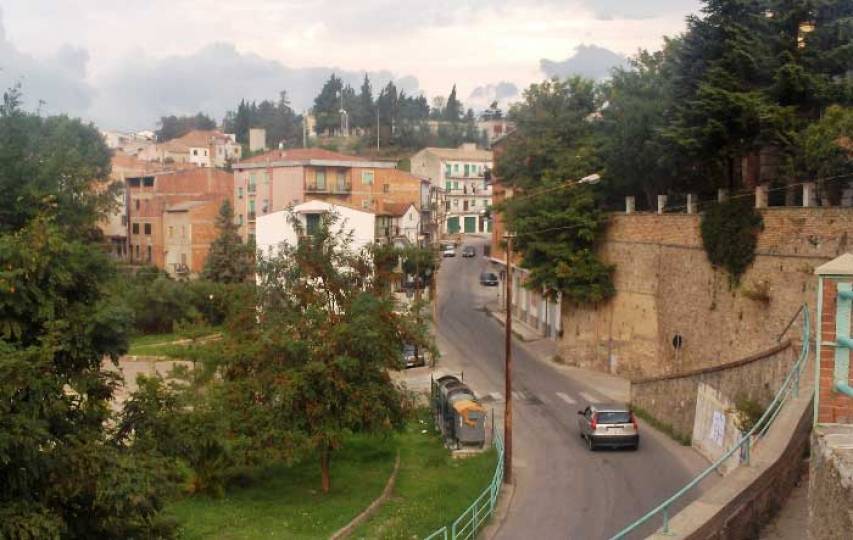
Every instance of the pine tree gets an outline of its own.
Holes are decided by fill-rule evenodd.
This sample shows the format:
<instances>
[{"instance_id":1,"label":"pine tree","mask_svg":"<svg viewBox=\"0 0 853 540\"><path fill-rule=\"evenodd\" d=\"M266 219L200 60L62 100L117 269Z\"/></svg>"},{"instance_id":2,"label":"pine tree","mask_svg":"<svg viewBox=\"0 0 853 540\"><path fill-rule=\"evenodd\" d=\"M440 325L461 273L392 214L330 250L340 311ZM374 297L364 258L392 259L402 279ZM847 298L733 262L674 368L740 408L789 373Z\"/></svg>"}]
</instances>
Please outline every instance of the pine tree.
<instances>
[{"instance_id":1,"label":"pine tree","mask_svg":"<svg viewBox=\"0 0 853 540\"><path fill-rule=\"evenodd\" d=\"M367 74L365 74L363 82L360 88L360 92L357 97L352 117L352 125L358 128L368 130L375 129L376 121L376 110L373 98L372 86Z\"/></svg>"},{"instance_id":2,"label":"pine tree","mask_svg":"<svg viewBox=\"0 0 853 540\"><path fill-rule=\"evenodd\" d=\"M333 132L340 127L340 93L343 89L343 81L333 73L323 86L320 93L316 97L314 101L313 113L316 121L315 128L317 134L322 134L328 132Z\"/></svg>"},{"instance_id":3,"label":"pine tree","mask_svg":"<svg viewBox=\"0 0 853 540\"><path fill-rule=\"evenodd\" d=\"M454 84L446 102L443 113L443 120L455 123L461 119L463 110L461 102L457 98L456 84Z\"/></svg>"},{"instance_id":4,"label":"pine tree","mask_svg":"<svg viewBox=\"0 0 853 540\"><path fill-rule=\"evenodd\" d=\"M203 273L203 278L222 283L234 283L245 282L252 277L254 270L254 251L251 245L244 244L239 236L238 225L234 223L234 216L232 207L229 201L225 200L222 204L216 221L216 225L220 233L216 240L211 244Z\"/></svg>"}]
</instances>

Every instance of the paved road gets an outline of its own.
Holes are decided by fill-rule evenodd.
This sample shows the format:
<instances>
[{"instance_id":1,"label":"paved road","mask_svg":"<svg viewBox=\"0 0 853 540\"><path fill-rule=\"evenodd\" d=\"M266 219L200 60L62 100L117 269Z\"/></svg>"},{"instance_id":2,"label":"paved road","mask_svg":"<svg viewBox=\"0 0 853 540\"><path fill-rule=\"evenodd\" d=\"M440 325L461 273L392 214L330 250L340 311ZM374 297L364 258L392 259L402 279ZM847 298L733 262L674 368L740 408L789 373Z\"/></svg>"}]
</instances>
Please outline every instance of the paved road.
<instances>
[{"instance_id":1,"label":"paved road","mask_svg":"<svg viewBox=\"0 0 853 540\"><path fill-rule=\"evenodd\" d=\"M514 459L515 491L509 511L495 537L501 539L568 539L591 540L607 538L669 496L708 464L691 450L680 446L648 426L641 424L641 448L637 451L609 451L589 452L577 432L577 412L588 400L607 401L605 397L579 380L534 357L523 344L515 342L513 356ZM481 270L490 266L489 261L481 256L484 239L466 240L477 247L478 257L472 258L444 258L439 274L438 342L444 357L439 364L449 370L464 370L465 380L478 394L494 400L496 424L502 425L504 343L502 326L482 310L482 306L496 297L496 289L479 286L478 277Z\"/></svg>"}]
</instances>

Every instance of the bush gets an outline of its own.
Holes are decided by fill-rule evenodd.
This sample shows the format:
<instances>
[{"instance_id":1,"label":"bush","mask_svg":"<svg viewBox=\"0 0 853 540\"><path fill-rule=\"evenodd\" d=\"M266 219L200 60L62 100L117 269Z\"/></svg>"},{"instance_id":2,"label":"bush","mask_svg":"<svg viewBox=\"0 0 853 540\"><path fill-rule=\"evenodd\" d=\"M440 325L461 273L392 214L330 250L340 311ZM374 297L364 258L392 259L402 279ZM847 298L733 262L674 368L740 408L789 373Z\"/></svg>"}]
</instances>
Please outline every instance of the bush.
<instances>
[{"instance_id":1,"label":"bush","mask_svg":"<svg viewBox=\"0 0 853 540\"><path fill-rule=\"evenodd\" d=\"M763 217L753 208L748 199L731 199L722 203L716 203L703 214L701 224L701 234L705 250L710 263L717 268L722 267L728 271L731 285L736 285L742 275L754 260L758 234L763 228Z\"/></svg>"}]
</instances>

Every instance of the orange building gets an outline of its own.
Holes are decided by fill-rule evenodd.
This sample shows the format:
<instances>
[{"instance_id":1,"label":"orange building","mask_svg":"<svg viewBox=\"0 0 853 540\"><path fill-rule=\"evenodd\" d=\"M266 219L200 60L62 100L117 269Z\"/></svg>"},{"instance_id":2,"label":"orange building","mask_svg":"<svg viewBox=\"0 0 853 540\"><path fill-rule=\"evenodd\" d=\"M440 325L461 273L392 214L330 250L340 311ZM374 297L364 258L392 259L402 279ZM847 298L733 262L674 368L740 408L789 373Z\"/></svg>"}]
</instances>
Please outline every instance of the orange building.
<instances>
[{"instance_id":1,"label":"orange building","mask_svg":"<svg viewBox=\"0 0 853 540\"><path fill-rule=\"evenodd\" d=\"M429 181L397 169L392 162L374 161L358 156L343 154L317 148L300 149L274 150L241 161L233 165L235 212L244 239L254 236L256 216L279 211L310 200L320 200L376 212L383 212L384 204L411 203L420 211L429 213Z\"/></svg>"},{"instance_id":2,"label":"orange building","mask_svg":"<svg viewBox=\"0 0 853 540\"><path fill-rule=\"evenodd\" d=\"M201 270L212 238L209 232L221 204L226 200L233 201L233 175L215 168L194 168L180 171L157 172L127 178L130 262L141 264L152 264L174 275L195 275ZM169 249L182 249L177 256ZM187 255L183 260L180 253Z\"/></svg>"}]
</instances>

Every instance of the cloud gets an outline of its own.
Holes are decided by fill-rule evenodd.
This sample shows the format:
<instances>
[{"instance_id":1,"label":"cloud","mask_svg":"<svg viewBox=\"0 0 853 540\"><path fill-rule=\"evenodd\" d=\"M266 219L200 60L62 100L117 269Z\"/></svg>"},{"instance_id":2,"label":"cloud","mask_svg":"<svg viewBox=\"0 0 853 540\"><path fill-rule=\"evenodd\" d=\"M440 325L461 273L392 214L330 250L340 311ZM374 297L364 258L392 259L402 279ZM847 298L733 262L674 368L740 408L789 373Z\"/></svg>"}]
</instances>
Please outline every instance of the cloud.
<instances>
[{"instance_id":1,"label":"cloud","mask_svg":"<svg viewBox=\"0 0 853 540\"><path fill-rule=\"evenodd\" d=\"M478 109L486 109L493 101L505 102L519 95L518 87L512 82L502 81L495 84L489 84L476 87L470 94L466 105Z\"/></svg>"},{"instance_id":2,"label":"cloud","mask_svg":"<svg viewBox=\"0 0 853 540\"><path fill-rule=\"evenodd\" d=\"M232 43L213 43L189 55L174 55L159 59L146 58L143 54L130 55L116 68L105 74L98 83L101 94L90 114L100 123L124 129L132 129L150 126L163 115L203 112L219 120L227 110L235 109L240 100L259 101L265 99L277 99L280 91L285 90L294 109L300 112L310 107L325 81L334 73L356 89L361 85L365 72L324 67L292 68L253 53L240 53ZM375 94L390 80L409 94L419 93L418 80L412 76L396 78L393 73L384 70L368 72Z\"/></svg>"},{"instance_id":3,"label":"cloud","mask_svg":"<svg viewBox=\"0 0 853 540\"><path fill-rule=\"evenodd\" d=\"M0 92L17 84L21 84L25 108L33 109L37 107L48 113L66 112L79 115L88 108L92 101L95 92L86 80L86 70L89 59L88 53L84 50L65 45L54 54L43 58L38 58L20 51L6 38L2 9L0 9Z\"/></svg>"},{"instance_id":4,"label":"cloud","mask_svg":"<svg viewBox=\"0 0 853 540\"><path fill-rule=\"evenodd\" d=\"M645 19L673 13L688 13L697 11L700 6L699 0L612 0L584 0L587 7L601 20L628 19Z\"/></svg>"},{"instance_id":5,"label":"cloud","mask_svg":"<svg viewBox=\"0 0 853 540\"><path fill-rule=\"evenodd\" d=\"M573 75L579 75L596 80L600 80L608 77L612 68L627 65L627 57L600 46L580 44L570 57L562 61L554 61L546 59L539 60L541 71L548 77L564 78Z\"/></svg>"}]
</instances>

